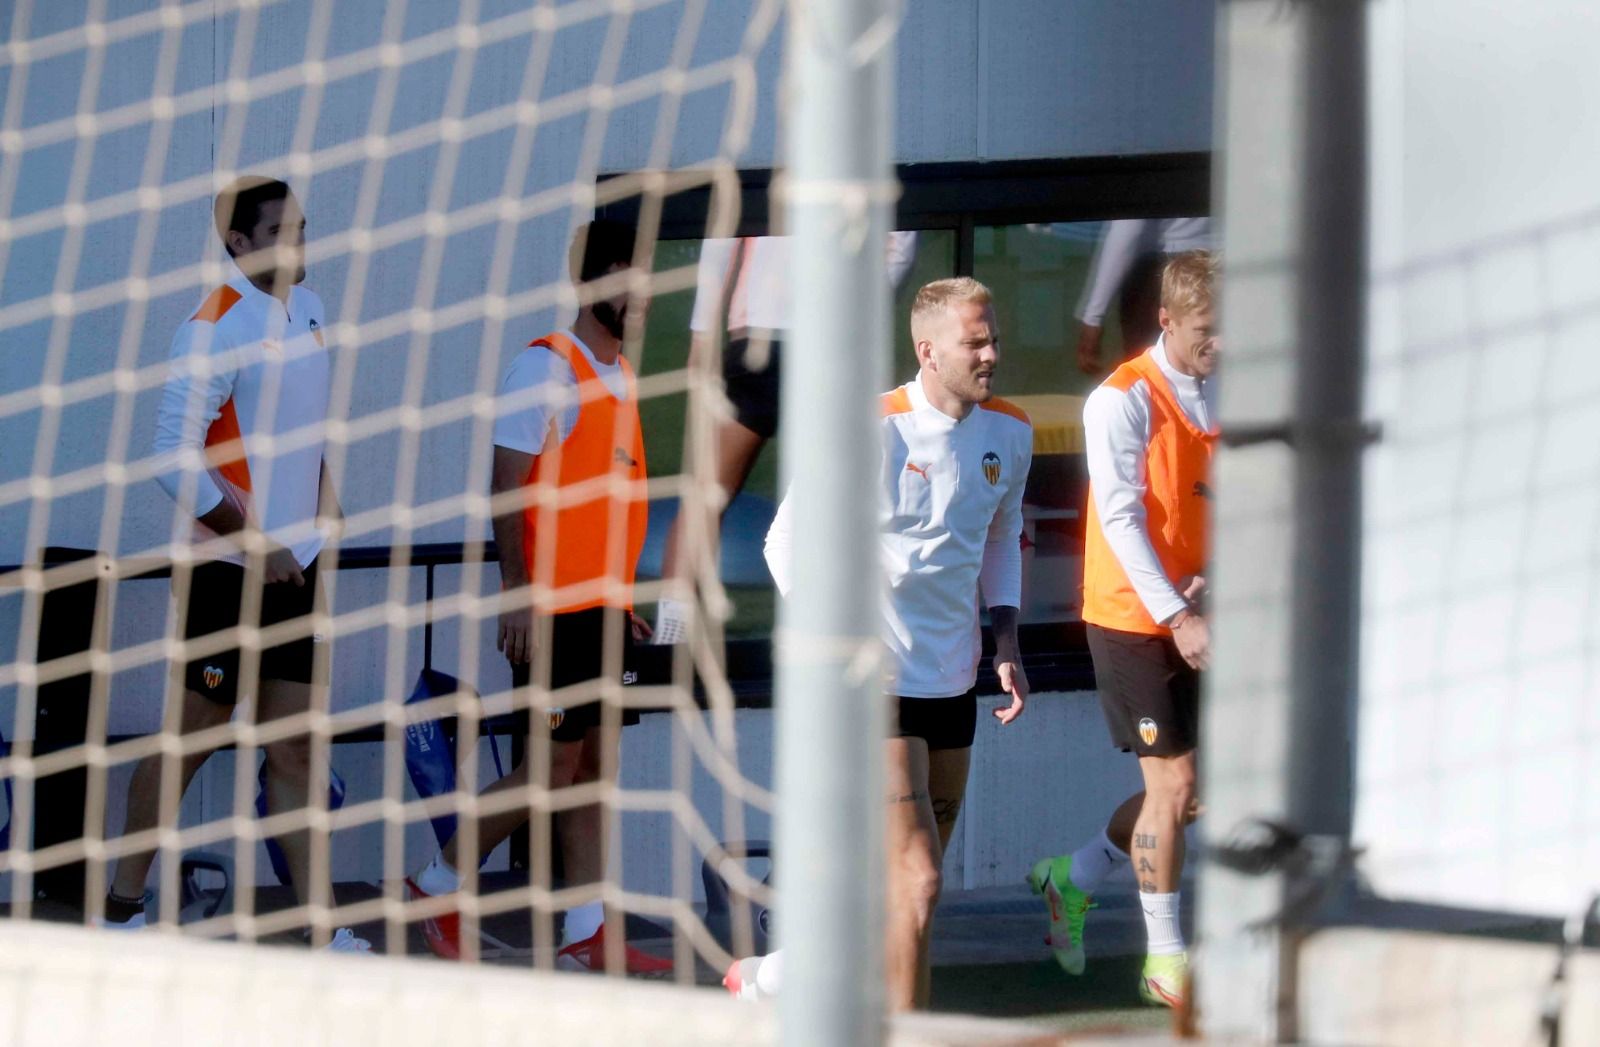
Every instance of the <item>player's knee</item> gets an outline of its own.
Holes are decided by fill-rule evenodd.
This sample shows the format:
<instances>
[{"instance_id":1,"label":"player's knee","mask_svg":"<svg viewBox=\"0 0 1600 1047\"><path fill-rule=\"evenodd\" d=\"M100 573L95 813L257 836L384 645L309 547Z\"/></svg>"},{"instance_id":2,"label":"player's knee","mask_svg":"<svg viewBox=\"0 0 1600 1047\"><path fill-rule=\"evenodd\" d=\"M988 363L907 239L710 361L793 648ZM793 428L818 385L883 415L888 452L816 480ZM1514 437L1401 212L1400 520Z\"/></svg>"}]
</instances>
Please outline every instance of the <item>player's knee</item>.
<instances>
[{"instance_id":1,"label":"player's knee","mask_svg":"<svg viewBox=\"0 0 1600 1047\"><path fill-rule=\"evenodd\" d=\"M1147 782L1145 806L1167 820L1185 823L1191 819L1190 811L1194 806L1197 786L1195 768L1192 760L1181 757L1161 762L1159 773L1150 776Z\"/></svg>"},{"instance_id":2,"label":"player's knee","mask_svg":"<svg viewBox=\"0 0 1600 1047\"><path fill-rule=\"evenodd\" d=\"M942 871L930 854L908 855L903 865L902 887L906 899L918 918L919 923L925 925L931 921L932 914L941 896L943 883Z\"/></svg>"},{"instance_id":3,"label":"player's knee","mask_svg":"<svg viewBox=\"0 0 1600 1047\"><path fill-rule=\"evenodd\" d=\"M598 737L590 736L578 749L578 755L574 775L574 781L579 783L597 781L600 775L600 743Z\"/></svg>"},{"instance_id":4,"label":"player's knee","mask_svg":"<svg viewBox=\"0 0 1600 1047\"><path fill-rule=\"evenodd\" d=\"M297 780L306 780L311 764L311 747L310 738L299 737L277 741L264 746L265 757L269 773L275 776Z\"/></svg>"},{"instance_id":5,"label":"player's knee","mask_svg":"<svg viewBox=\"0 0 1600 1047\"><path fill-rule=\"evenodd\" d=\"M582 752L583 746L579 743L568 743L558 742L551 745L550 760L550 784L552 788L564 788L582 782L579 773L582 763Z\"/></svg>"}]
</instances>

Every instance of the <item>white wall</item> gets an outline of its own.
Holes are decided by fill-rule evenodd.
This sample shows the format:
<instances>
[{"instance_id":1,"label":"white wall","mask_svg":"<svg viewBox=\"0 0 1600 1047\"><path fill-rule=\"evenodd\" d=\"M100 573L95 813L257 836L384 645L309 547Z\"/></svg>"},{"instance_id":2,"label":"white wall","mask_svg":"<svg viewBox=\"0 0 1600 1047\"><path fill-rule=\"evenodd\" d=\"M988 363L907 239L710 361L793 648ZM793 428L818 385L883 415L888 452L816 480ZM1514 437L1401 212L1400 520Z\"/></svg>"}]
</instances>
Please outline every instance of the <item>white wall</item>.
<instances>
[{"instance_id":1,"label":"white wall","mask_svg":"<svg viewBox=\"0 0 1600 1047\"><path fill-rule=\"evenodd\" d=\"M1101 830L1111 811L1141 786L1135 760L1111 748L1096 695L1079 692L1035 695L1023 717L1006 728L987 715L980 715L966 800L945 863L947 890L1018 885L1037 858L1071 849ZM623 734L622 786L631 792L673 790L680 759L703 830L717 841L773 838L769 813L755 805L741 806L742 832L728 819L722 787L688 746L686 730L675 714L649 714ZM669 814L632 812L619 819L621 851L613 870L627 890L670 897L687 888L693 901L703 900L698 829L688 833ZM338 881L378 881L383 873L382 826L376 823L335 837L332 862ZM769 710L740 710L735 720L741 773L764 790L772 787L772 720ZM185 825L225 817L233 810L233 762L227 754L210 762L190 792L184 812ZM351 786L351 795L378 780L382 757L380 745L338 746L332 764ZM420 822L407 831L404 869L425 862L434 845L431 830ZM492 781L495 771L486 747L479 748L482 781ZM504 868L504 848L490 858L485 868ZM265 872L265 851L260 852L258 867ZM983 699L979 709L999 702Z\"/></svg>"},{"instance_id":2,"label":"white wall","mask_svg":"<svg viewBox=\"0 0 1600 1047\"><path fill-rule=\"evenodd\" d=\"M0 434L0 565L25 561L45 544L98 548L122 555L163 550L182 521L150 480L107 486L104 464L138 464L147 450L169 337L218 276L191 268L222 257L209 221L213 171L287 172L310 215L309 280L344 327L336 330L337 370L353 422L401 404L423 407L493 390L510 355L561 318L551 301L524 303L498 326L486 323L479 298L487 288L514 296L561 280L566 239L584 209L558 193L541 212L501 223L468 219L469 209L502 195L513 202L643 165L685 167L723 159L754 169L775 164L782 32L751 35L753 0L712 0L686 52L691 73L744 53L754 116L741 125L728 78L690 93L672 121L657 86L608 113L575 104L592 85L642 83L669 65L689 6L679 0L641 4L628 22L584 17L550 35L523 30L471 53L452 48L455 3L406 4L398 64L373 63L395 5L378 0L340 0L325 45L310 0L264 3L256 16L219 1L182 5L183 24L164 28L153 4L125 0L100 53L84 47L82 4L32 5L31 23L8 31L32 49L30 63L0 66L7 118L21 148L5 155L5 263L0 275ZM1212 11L1197 0L917 0L906 5L898 49L896 156L902 162L968 161L1202 150L1211 142ZM408 508L445 505L445 518L412 531L413 541L464 539L485 530L454 510L463 494L483 490L485 433L465 421L428 425L410 452L393 428L333 453L345 511L368 521L345 536L347 544L388 544ZM420 630L342 637L334 663L336 709L404 694L420 663ZM528 95L542 104L525 177L515 178L513 130L467 131L453 160L440 140L440 117L486 118L519 100L524 75L548 43L550 60ZM112 732L149 731L158 725L164 667L129 665L113 684ZM166 587L157 581L120 587L113 646L160 638L168 629ZM477 624L465 656L450 629L441 630L439 660L488 691L504 689L507 671ZM135 389L103 392L46 414L30 399L42 387L117 373L136 376ZM384 599L386 576L362 571L338 579L338 611ZM0 593L0 666L18 656L21 600ZM484 0L477 26L490 35L532 6L517 0ZM436 330L407 328L414 308L445 310L465 302L464 314ZM389 134L393 156L335 153L369 133ZM431 205L446 216L447 234L430 247L416 218ZM263 97L245 102L229 93L230 80L266 81L285 78ZM507 279L496 284L489 263L498 233L511 253ZM308 87L303 59L320 50L328 82ZM82 232L63 230L64 204L88 206ZM44 499L19 486L35 475L55 480L58 493ZM0 725L11 736L14 688L0 686ZM172 97L179 113L154 122L144 104ZM354 229L381 239L369 254L347 238ZM104 134L81 136L74 116L94 116ZM130 297L130 277L150 281L148 304ZM60 316L49 311L51 293L78 295ZM561 19L600 8L575 2L557 7ZM310 171L289 161L297 147L310 150ZM412 571L408 600L421 596L421 572ZM160 191L149 202L129 195L144 187ZM84 489L60 493L76 477Z\"/></svg>"},{"instance_id":3,"label":"white wall","mask_svg":"<svg viewBox=\"0 0 1600 1047\"><path fill-rule=\"evenodd\" d=\"M1600 192L1600 138L1577 131L1572 118L1596 98L1589 55L1600 43L1600 10L1585 0L1507 6L1482 0L1388 0L1375 6L1374 339L1369 410L1385 427L1367 470L1358 826L1367 872L1385 894L1564 916L1600 887L1600 556L1600 375L1591 350L1600 338Z\"/></svg>"}]
</instances>

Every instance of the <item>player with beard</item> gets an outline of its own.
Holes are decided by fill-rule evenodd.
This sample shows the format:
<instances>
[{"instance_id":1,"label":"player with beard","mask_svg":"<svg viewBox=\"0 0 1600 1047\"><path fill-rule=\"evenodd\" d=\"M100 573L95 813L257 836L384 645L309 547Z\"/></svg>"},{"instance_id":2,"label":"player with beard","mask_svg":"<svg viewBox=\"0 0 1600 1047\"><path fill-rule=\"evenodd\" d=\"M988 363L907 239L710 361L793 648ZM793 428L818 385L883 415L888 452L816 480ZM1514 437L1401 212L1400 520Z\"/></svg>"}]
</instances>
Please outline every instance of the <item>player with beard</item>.
<instances>
[{"instance_id":1,"label":"player with beard","mask_svg":"<svg viewBox=\"0 0 1600 1047\"><path fill-rule=\"evenodd\" d=\"M632 584L647 525L646 468L633 372L621 349L630 314L625 274L634 266L635 227L614 221L594 221L574 239L572 273L582 304L572 327L537 339L512 362L502 384L493 436L492 491L497 501L493 520L503 591L512 602L500 614L498 643L511 665L514 689L529 687L535 667L562 707L543 710L550 740L549 789L561 790L598 781L602 768L616 768L619 738L601 730L601 705L594 683L605 673L604 642L607 621L621 614L625 644L648 639L648 627L632 613ZM462 856L457 836L408 883L413 897L439 896L460 890L463 857L475 866L530 817L521 806L479 817L476 854ZM567 888L597 885L604 877L606 833L599 804L559 809L554 816ZM557 966L574 971L604 968L604 910L598 899L566 909ZM460 956L459 917L453 913L424 921L425 938L434 953L451 960ZM482 793L483 800L528 788L531 761L526 759ZM672 963L623 946L628 973L663 974ZM624 724L637 723L639 715L625 711Z\"/></svg>"},{"instance_id":2,"label":"player with beard","mask_svg":"<svg viewBox=\"0 0 1600 1047\"><path fill-rule=\"evenodd\" d=\"M274 179L244 175L217 195L214 208L216 230L235 268L231 280L211 292L173 338L168 375L158 409L154 450L161 467L157 480L192 523L194 563L175 565L173 590L180 597L186 657L178 718L182 736L217 729L231 720L241 696L254 695L257 724L307 712L316 696L316 648L310 622L316 604L317 562L341 513L323 461L323 434L330 398L330 358L321 299L303 285L305 216L289 185ZM310 774L310 738L303 734L264 743L267 805L271 814L307 809ZM155 855L145 850L121 858L105 904L103 926L122 929L144 927L143 888ZM125 834L145 832L159 825L163 754L141 759L129 784ZM307 831L279 837L298 901L310 903L311 841ZM240 626L281 626L298 625L249 659L241 658ZM177 790L181 796L212 750L192 749L179 758ZM368 951L369 944L341 928L329 946L337 951Z\"/></svg>"},{"instance_id":3,"label":"player with beard","mask_svg":"<svg viewBox=\"0 0 1600 1047\"><path fill-rule=\"evenodd\" d=\"M879 547L888 583L882 634L892 676L885 699L895 712L895 726L885 743L887 898L885 961L889 1004L895 1011L928 1006L929 950L933 914L942 889L942 861L962 806L977 721L976 675L981 655L980 600L988 607L995 645L993 664L1004 703L990 712L1003 725L1022 714L1029 691L1016 633L1021 584L1022 501L1032 455L1032 426L1023 410L993 395L993 379L1001 357L999 329L990 291L966 276L936 281L920 288L912 307L911 330L919 366L917 377L880 397L882 428ZM781 992L782 951L736 961L725 974L724 986L740 999L755 1000ZM778 589L787 595L798 564L791 563L792 508L786 497L767 536L766 557Z\"/></svg>"}]
</instances>

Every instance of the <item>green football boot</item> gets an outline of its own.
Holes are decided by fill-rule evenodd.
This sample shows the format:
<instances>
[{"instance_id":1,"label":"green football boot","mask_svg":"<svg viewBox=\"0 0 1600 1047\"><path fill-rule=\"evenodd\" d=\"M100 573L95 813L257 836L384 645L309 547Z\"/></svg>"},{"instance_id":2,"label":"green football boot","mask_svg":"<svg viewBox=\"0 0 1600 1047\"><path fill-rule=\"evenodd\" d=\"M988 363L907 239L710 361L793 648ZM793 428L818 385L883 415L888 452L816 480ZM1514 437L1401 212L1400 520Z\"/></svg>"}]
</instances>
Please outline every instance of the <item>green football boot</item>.
<instances>
[{"instance_id":1,"label":"green football boot","mask_svg":"<svg viewBox=\"0 0 1600 1047\"><path fill-rule=\"evenodd\" d=\"M1046 942L1050 946L1059 965L1068 975L1077 976L1084 972L1086 960L1083 944L1084 925L1088 910L1094 906L1089 895L1075 886L1070 879L1072 855L1040 859L1030 871L1026 880L1033 892L1043 897L1049 911L1050 929Z\"/></svg>"}]
</instances>

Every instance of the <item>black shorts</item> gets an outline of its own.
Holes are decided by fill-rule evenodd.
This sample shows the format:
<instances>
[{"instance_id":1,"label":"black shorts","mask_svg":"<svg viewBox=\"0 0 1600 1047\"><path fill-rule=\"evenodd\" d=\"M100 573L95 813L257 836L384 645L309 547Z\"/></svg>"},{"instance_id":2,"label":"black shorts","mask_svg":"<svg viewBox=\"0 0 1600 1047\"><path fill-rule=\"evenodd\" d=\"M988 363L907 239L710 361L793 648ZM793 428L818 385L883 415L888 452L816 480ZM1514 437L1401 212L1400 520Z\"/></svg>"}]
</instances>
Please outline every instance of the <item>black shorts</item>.
<instances>
[{"instance_id":1,"label":"black shorts","mask_svg":"<svg viewBox=\"0 0 1600 1047\"><path fill-rule=\"evenodd\" d=\"M924 739L930 751L952 749L970 748L974 742L977 715L976 688L961 695L943 698L925 698L896 696L897 718L895 737L914 737Z\"/></svg>"},{"instance_id":2,"label":"black shorts","mask_svg":"<svg viewBox=\"0 0 1600 1047\"><path fill-rule=\"evenodd\" d=\"M1198 740L1200 674L1183 660L1171 638L1113 630L1087 623L1086 631L1102 707L1113 743L1123 750L1142 756L1176 756L1196 749Z\"/></svg>"},{"instance_id":3,"label":"black shorts","mask_svg":"<svg viewBox=\"0 0 1600 1047\"><path fill-rule=\"evenodd\" d=\"M722 367L725 392L734 409L736 420L742 425L764 439L771 439L778 430L781 359L781 340L774 339L767 344L768 353L761 366L757 366L751 356L759 356L760 344L756 344L757 353L751 354L751 338L739 337L729 341L723 352Z\"/></svg>"},{"instance_id":4,"label":"black shorts","mask_svg":"<svg viewBox=\"0 0 1600 1047\"><path fill-rule=\"evenodd\" d=\"M541 631L546 622L535 621L534 643L536 655L539 644L548 643L550 652L550 689L554 690L601 678L604 666L604 632L607 614L603 607L548 617L548 637ZM589 729L601 725L602 702L597 695L582 698L580 704L531 710L544 714L553 741L580 742ZM519 690L530 685L532 665L528 663L511 663L513 687ZM530 732L530 709L519 709L513 716L516 729L525 735ZM623 630L624 660L633 644L629 623L624 619L619 626ZM627 726L639 723L639 713L631 708L622 711L622 724ZM624 666L623 685L634 683L638 677Z\"/></svg>"},{"instance_id":5,"label":"black shorts","mask_svg":"<svg viewBox=\"0 0 1600 1047\"><path fill-rule=\"evenodd\" d=\"M246 574L244 567L216 560L195 565L191 573L187 606L184 610L184 638L191 641L239 626ZM185 662L184 687L224 706L237 703L242 652L235 646ZM314 608L317 579L315 563L303 570L304 586L282 581L261 587L259 625L263 627L310 617ZM257 678L309 683L313 678L315 644L307 622L305 635L261 650Z\"/></svg>"}]
</instances>

